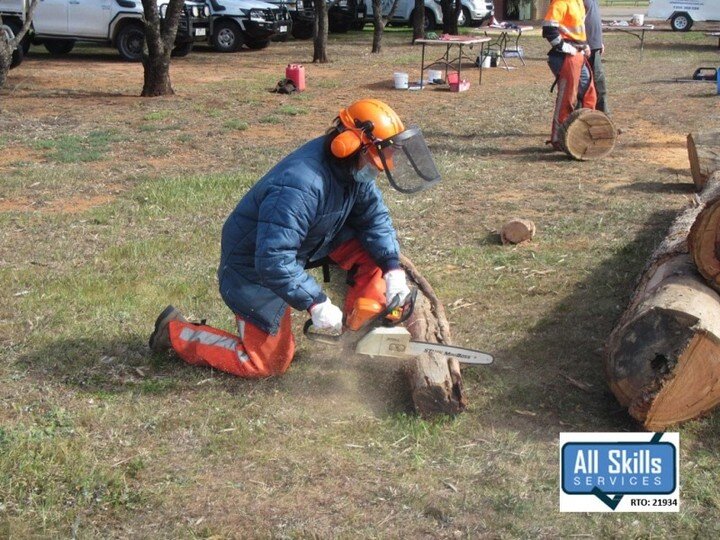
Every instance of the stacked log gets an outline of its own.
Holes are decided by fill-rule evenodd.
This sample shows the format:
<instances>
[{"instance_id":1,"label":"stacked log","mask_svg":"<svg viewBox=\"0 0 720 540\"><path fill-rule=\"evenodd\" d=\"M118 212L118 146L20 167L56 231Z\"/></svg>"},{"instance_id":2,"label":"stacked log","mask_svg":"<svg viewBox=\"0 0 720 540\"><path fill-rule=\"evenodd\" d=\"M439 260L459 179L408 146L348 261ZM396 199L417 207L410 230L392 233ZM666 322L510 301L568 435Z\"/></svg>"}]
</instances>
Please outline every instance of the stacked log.
<instances>
[{"instance_id":1,"label":"stacked log","mask_svg":"<svg viewBox=\"0 0 720 540\"><path fill-rule=\"evenodd\" d=\"M563 148L567 154L577 160L590 160L597 159L607 156L614 148L617 137L617 131L613 123L607 115L600 111L583 108L575 111L569 116L559 129L559 135Z\"/></svg>"},{"instance_id":2,"label":"stacked log","mask_svg":"<svg viewBox=\"0 0 720 540\"><path fill-rule=\"evenodd\" d=\"M716 174L707 184L693 206L684 211L675 221L665 239L652 255L641 276L632 300L611 335L606 346L605 370L611 389L621 404L648 430L662 430L674 424L704 415L720 404L720 296L706 281L717 287L720 264L718 257L716 238L720 237L720 174ZM698 271L702 263L705 269Z\"/></svg>"},{"instance_id":3,"label":"stacked log","mask_svg":"<svg viewBox=\"0 0 720 540\"><path fill-rule=\"evenodd\" d=\"M690 133L687 137L687 147L692 177L697 190L701 190L713 172L720 170L720 132L716 131L708 132Z\"/></svg>"},{"instance_id":4,"label":"stacked log","mask_svg":"<svg viewBox=\"0 0 720 540\"><path fill-rule=\"evenodd\" d=\"M467 405L458 359L445 357L436 353L427 353L414 358L409 364L406 371L415 410L420 416L429 417L439 414L455 415L465 410ZM418 294L413 312L406 325L414 341L430 342L448 344L452 343L449 324L446 318L443 306L437 297L428 281L419 273L410 260L401 255L401 264L404 268L411 283L418 287Z\"/></svg>"}]
</instances>

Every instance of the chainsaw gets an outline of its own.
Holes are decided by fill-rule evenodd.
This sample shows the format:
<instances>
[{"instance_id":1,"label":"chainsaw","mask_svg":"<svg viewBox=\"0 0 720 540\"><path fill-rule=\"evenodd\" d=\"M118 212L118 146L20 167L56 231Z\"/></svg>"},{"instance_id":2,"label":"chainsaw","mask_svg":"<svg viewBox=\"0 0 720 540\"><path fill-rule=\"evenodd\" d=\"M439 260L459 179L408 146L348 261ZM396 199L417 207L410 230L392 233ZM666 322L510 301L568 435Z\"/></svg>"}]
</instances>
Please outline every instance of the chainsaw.
<instances>
[{"instance_id":1,"label":"chainsaw","mask_svg":"<svg viewBox=\"0 0 720 540\"><path fill-rule=\"evenodd\" d=\"M414 288L402 306L399 294L384 308L376 301L362 297L357 300L351 313L345 320L345 331L335 332L316 328L310 320L306 321L303 330L305 336L312 341L342 346L344 350L353 351L358 354L373 357L379 356L405 359L432 352L457 359L461 363L480 365L487 365L493 362L493 356L476 350L443 344L412 341L410 332L400 325L409 318L413 311L418 288Z\"/></svg>"}]
</instances>

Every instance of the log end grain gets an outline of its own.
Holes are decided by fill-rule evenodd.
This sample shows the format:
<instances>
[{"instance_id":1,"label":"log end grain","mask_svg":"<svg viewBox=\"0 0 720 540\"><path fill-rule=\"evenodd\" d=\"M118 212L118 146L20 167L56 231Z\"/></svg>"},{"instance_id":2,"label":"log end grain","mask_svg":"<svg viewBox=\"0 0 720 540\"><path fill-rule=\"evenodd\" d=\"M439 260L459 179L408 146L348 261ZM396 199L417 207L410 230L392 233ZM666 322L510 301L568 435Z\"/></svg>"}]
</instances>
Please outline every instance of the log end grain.
<instances>
[{"instance_id":1,"label":"log end grain","mask_svg":"<svg viewBox=\"0 0 720 540\"><path fill-rule=\"evenodd\" d=\"M514 218L503 226L500 232L500 237L503 244L518 244L524 242L529 242L535 236L536 230L535 224L531 220L516 218Z\"/></svg>"},{"instance_id":2,"label":"log end grain","mask_svg":"<svg viewBox=\"0 0 720 540\"><path fill-rule=\"evenodd\" d=\"M617 130L609 117L600 111L588 109L579 109L571 114L560 128L559 135L566 153L577 160L590 160L602 158L611 153L616 143L617 137Z\"/></svg>"}]
</instances>

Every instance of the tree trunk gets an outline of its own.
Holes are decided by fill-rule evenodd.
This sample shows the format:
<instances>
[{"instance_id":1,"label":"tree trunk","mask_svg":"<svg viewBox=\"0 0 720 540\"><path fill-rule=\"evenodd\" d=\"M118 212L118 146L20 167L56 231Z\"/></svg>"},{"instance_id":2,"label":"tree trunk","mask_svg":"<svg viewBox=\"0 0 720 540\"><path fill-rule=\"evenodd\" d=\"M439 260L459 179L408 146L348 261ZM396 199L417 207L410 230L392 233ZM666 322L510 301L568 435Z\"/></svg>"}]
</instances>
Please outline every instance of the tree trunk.
<instances>
[{"instance_id":1,"label":"tree trunk","mask_svg":"<svg viewBox=\"0 0 720 540\"><path fill-rule=\"evenodd\" d=\"M692 177L697 190L701 190L709 177L716 171L720 170L720 132L716 131L706 132L692 133L687 136L687 145Z\"/></svg>"},{"instance_id":2,"label":"tree trunk","mask_svg":"<svg viewBox=\"0 0 720 540\"><path fill-rule=\"evenodd\" d=\"M183 8L184 0L170 0L168 6L165 17L161 19L157 5L157 0L142 0L145 25L145 43L142 60L144 71L144 83L141 95L145 97L154 97L174 94L170 79L170 72L171 54L174 47L178 27Z\"/></svg>"},{"instance_id":3,"label":"tree trunk","mask_svg":"<svg viewBox=\"0 0 720 540\"><path fill-rule=\"evenodd\" d=\"M327 50L328 28L328 10L326 0L315 0L314 5L315 12L314 33L313 44L314 42L313 63L328 63Z\"/></svg>"},{"instance_id":4,"label":"tree trunk","mask_svg":"<svg viewBox=\"0 0 720 540\"><path fill-rule=\"evenodd\" d=\"M720 291L720 170L711 176L707 181L704 188L699 197L699 201L701 209L690 230L688 238L688 248L700 273L716 291Z\"/></svg>"},{"instance_id":5,"label":"tree trunk","mask_svg":"<svg viewBox=\"0 0 720 540\"><path fill-rule=\"evenodd\" d=\"M13 49L11 42L5 39L0 39L0 89L5 85L12 61Z\"/></svg>"},{"instance_id":6,"label":"tree trunk","mask_svg":"<svg viewBox=\"0 0 720 540\"><path fill-rule=\"evenodd\" d=\"M413 44L417 39L421 39L425 37L424 24L425 26L425 15L424 0L415 0L415 7L413 13L412 25L413 29L413 39L412 37Z\"/></svg>"},{"instance_id":7,"label":"tree trunk","mask_svg":"<svg viewBox=\"0 0 720 540\"><path fill-rule=\"evenodd\" d=\"M22 41L29 29L31 25L35 8L39 0L31 0L25 15L25 19L21 28L11 39L7 35L4 31L0 30L0 88L4 87L10 69L12 64L13 56L13 51L17 48L22 46ZM3 24L2 16L0 16L0 29L2 28Z\"/></svg>"},{"instance_id":8,"label":"tree trunk","mask_svg":"<svg viewBox=\"0 0 720 540\"><path fill-rule=\"evenodd\" d=\"M380 0L372 0L373 10L373 21L374 29L373 34L372 53L381 53L382 39L385 23L384 25L382 14L382 5Z\"/></svg>"},{"instance_id":9,"label":"tree trunk","mask_svg":"<svg viewBox=\"0 0 720 540\"><path fill-rule=\"evenodd\" d=\"M467 406L459 364L456 359L444 357L435 353L428 353L413 359L406 370L415 409L422 417L430 417L437 414L446 414L455 415L465 410ZM445 315L443 307L429 283L417 270L409 259L401 255L401 264L405 268L409 281L415 284L419 290L414 311L406 325L414 340L439 343L451 344L450 328Z\"/></svg>"},{"instance_id":10,"label":"tree trunk","mask_svg":"<svg viewBox=\"0 0 720 540\"><path fill-rule=\"evenodd\" d=\"M717 293L705 285L688 252L687 233L703 207L699 206L684 211L676 220L662 244L656 249L642 274L632 300L609 338L606 348L605 368L610 387L620 403L648 430L660 430L676 423L697 417L708 412L720 402L720 298Z\"/></svg>"},{"instance_id":11,"label":"tree trunk","mask_svg":"<svg viewBox=\"0 0 720 540\"><path fill-rule=\"evenodd\" d=\"M584 108L574 111L561 126L559 132L559 137L567 154L578 160L590 160L605 157L613 150L616 142L617 132L611 120L603 112Z\"/></svg>"},{"instance_id":12,"label":"tree trunk","mask_svg":"<svg viewBox=\"0 0 720 540\"><path fill-rule=\"evenodd\" d=\"M453 35L458 35L458 25L457 21L459 13L461 9L461 4L460 0L441 0L441 9L443 17L443 33Z\"/></svg>"}]
</instances>

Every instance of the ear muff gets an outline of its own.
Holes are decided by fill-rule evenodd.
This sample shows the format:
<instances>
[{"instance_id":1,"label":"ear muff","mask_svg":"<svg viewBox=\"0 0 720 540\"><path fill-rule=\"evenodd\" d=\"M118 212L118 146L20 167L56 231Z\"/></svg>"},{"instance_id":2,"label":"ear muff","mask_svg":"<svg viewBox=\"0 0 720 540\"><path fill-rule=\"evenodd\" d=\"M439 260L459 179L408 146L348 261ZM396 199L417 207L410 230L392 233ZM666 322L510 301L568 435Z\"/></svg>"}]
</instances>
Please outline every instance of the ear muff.
<instances>
[{"instance_id":1,"label":"ear muff","mask_svg":"<svg viewBox=\"0 0 720 540\"><path fill-rule=\"evenodd\" d=\"M330 148L333 155L338 158L347 158L359 150L362 145L361 137L360 134L352 130L345 130L335 137L332 142Z\"/></svg>"}]
</instances>

